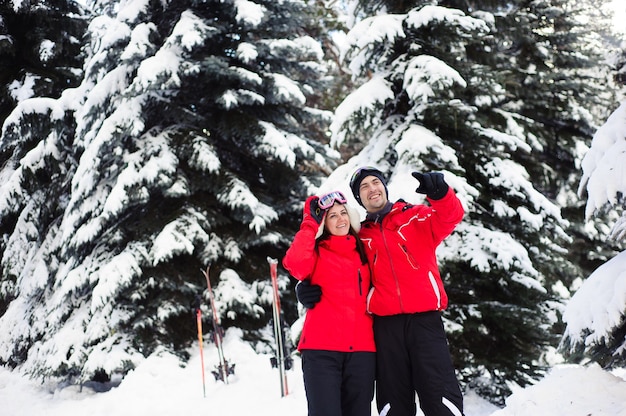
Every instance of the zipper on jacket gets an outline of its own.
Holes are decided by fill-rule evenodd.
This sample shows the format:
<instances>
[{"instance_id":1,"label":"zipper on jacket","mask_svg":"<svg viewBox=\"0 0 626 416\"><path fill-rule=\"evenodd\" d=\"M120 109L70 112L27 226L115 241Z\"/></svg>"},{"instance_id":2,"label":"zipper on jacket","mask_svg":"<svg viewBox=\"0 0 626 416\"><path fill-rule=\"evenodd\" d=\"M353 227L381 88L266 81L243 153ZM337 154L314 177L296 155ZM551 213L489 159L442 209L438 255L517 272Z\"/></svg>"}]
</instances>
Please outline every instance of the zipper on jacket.
<instances>
[{"instance_id":1,"label":"zipper on jacket","mask_svg":"<svg viewBox=\"0 0 626 416\"><path fill-rule=\"evenodd\" d=\"M358 280L359 296L361 296L363 295L362 290L362 277L360 269L358 271Z\"/></svg>"},{"instance_id":2,"label":"zipper on jacket","mask_svg":"<svg viewBox=\"0 0 626 416\"><path fill-rule=\"evenodd\" d=\"M398 278L394 267L392 258L386 238L383 226L381 221L380 227L380 231L383 238L383 241L389 261L389 265L395 282L396 288L396 292L398 299L401 312L405 313L404 312L405 308L404 310L402 299Z\"/></svg>"}]
</instances>

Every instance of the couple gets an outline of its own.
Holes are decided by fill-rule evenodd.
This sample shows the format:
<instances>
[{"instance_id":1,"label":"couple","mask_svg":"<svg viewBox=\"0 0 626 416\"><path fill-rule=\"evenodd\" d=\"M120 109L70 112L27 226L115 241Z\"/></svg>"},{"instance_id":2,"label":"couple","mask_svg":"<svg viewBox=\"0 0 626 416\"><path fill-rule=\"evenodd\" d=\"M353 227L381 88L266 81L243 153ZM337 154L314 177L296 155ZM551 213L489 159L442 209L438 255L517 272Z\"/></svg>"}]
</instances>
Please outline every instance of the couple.
<instances>
[{"instance_id":1,"label":"couple","mask_svg":"<svg viewBox=\"0 0 626 416\"><path fill-rule=\"evenodd\" d=\"M337 191L318 197L308 197L301 226L283 260L283 265L299 282L296 288L299 301L308 309L298 349L301 353L309 416L370 416L375 380L378 411L393 416L414 416L416 412L415 392L425 416L463 416L463 398L453 369L440 312L447 307L447 297L438 270L435 249L463 218L464 210L455 193L446 183L441 173L412 173L419 182L416 192L426 194L431 206L409 204L403 201L389 202L386 181L381 171L373 167L362 167L353 174L350 184L354 197L367 211L366 220L360 224L358 213L347 205L345 196Z\"/></svg>"}]
</instances>

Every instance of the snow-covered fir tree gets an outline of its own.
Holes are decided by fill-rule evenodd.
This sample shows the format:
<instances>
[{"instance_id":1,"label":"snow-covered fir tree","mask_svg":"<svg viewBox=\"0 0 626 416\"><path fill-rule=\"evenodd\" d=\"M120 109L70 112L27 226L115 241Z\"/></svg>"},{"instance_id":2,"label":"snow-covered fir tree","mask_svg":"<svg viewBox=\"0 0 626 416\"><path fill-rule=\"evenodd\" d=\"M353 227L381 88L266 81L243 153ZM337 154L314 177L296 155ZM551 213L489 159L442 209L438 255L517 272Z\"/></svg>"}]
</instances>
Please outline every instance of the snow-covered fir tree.
<instances>
[{"instance_id":1,"label":"snow-covered fir tree","mask_svg":"<svg viewBox=\"0 0 626 416\"><path fill-rule=\"evenodd\" d=\"M36 96L43 96L57 98L63 90L78 85L82 72L81 38L88 23L76 1L19 1L5 0L0 3L0 124L19 101Z\"/></svg>"},{"instance_id":2,"label":"snow-covered fir tree","mask_svg":"<svg viewBox=\"0 0 626 416\"><path fill-rule=\"evenodd\" d=\"M355 10L368 16L357 22L348 34L347 63L361 86L337 107L333 128L333 145L351 143L364 148L329 177L328 186L347 186L348 177L357 166L375 164L389 176L390 198L420 202L410 171L443 171L467 207L466 218L438 252L451 303L446 315L452 352L463 383L500 404L508 394L510 382L524 385L541 376L546 363L541 360L549 347L556 347L559 338L552 331L561 309L561 287L567 287L581 271L568 254L570 222L562 215L557 194L573 182L577 143L590 137L594 119L592 111L609 107L610 97L599 94L606 71L588 48L581 50L580 13L560 1L532 1L474 4L450 1L359 2Z\"/></svg>"},{"instance_id":3,"label":"snow-covered fir tree","mask_svg":"<svg viewBox=\"0 0 626 416\"><path fill-rule=\"evenodd\" d=\"M3 123L0 204L2 271L0 333L0 362L33 375L77 381L126 372L147 355L164 347L184 356L196 333L192 302L207 288L201 270L211 263L213 285L224 326L238 325L252 341L268 323L270 294L268 258L281 256L301 218L301 202L334 167L338 154L328 146L325 133L331 114L318 104L325 87L326 58L322 48L316 2L231 0L156 2L146 0L86 1L91 14L84 44L84 77L77 87L65 89L59 97L36 96L20 102ZM281 275L284 290L289 278Z\"/></svg>"},{"instance_id":4,"label":"snow-covered fir tree","mask_svg":"<svg viewBox=\"0 0 626 416\"><path fill-rule=\"evenodd\" d=\"M582 362L591 360L600 364L605 368L626 367L626 251L622 251L594 271L576 292L568 304L563 318L567 325L562 341L561 348L573 361ZM583 160L583 177L580 184L580 195L586 197L586 219L598 214L605 218L607 210L615 214L610 233L606 238L623 248L626 237L626 211L624 207L626 191L626 177L624 170L626 147L626 99L597 131L590 147Z\"/></svg>"},{"instance_id":5,"label":"snow-covered fir tree","mask_svg":"<svg viewBox=\"0 0 626 416\"><path fill-rule=\"evenodd\" d=\"M619 270L624 268L620 263L623 256L623 239L620 235L621 214L624 204L619 202L623 191L623 180L619 174L612 174L623 162L619 158L621 142L626 138L626 124L624 120L624 105L618 103L626 97L626 91L623 73L625 40L623 31L608 33L602 28L597 28L598 21L605 22L597 16L606 13L606 2L594 1L589 11L590 19L586 21L592 33L601 33L605 42L603 56L611 69L609 82L606 91L615 96L615 101L609 108L618 107L601 127L594 131L593 140L578 146L579 161L577 165L583 174L574 175L578 183L577 202L570 205L585 208L574 211L581 220L576 222L575 236L581 237L573 244L570 253L579 258L584 274L575 280L570 288L573 295L564 313L564 327L560 348L570 362L595 361L607 369L625 365L623 349L625 302L620 301Z\"/></svg>"},{"instance_id":6,"label":"snow-covered fir tree","mask_svg":"<svg viewBox=\"0 0 626 416\"><path fill-rule=\"evenodd\" d=\"M585 148L584 157L581 163L582 175L577 193L585 204L585 219L592 224L603 224L604 227L591 227L597 230L603 246L618 252L595 269L575 292L564 313L565 328L560 347L570 361L579 362L595 361L605 368L626 367L626 290L624 286L626 266L623 248L626 234L626 218L624 208L624 196L626 192L626 178L620 173L624 164L624 148L626 144L626 59L626 33L622 31L608 37L615 49L609 49L608 58L617 92L618 107L595 133L589 148Z\"/></svg>"}]
</instances>

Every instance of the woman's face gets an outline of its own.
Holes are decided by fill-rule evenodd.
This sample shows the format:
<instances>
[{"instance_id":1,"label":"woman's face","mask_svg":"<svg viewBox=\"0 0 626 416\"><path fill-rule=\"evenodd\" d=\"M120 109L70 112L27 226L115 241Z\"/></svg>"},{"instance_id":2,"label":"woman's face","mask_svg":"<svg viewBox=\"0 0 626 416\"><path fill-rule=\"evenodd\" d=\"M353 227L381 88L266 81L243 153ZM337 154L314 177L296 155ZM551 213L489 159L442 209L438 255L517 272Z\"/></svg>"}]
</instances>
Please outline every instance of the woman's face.
<instances>
[{"instance_id":1,"label":"woman's face","mask_svg":"<svg viewBox=\"0 0 626 416\"><path fill-rule=\"evenodd\" d=\"M344 236L348 234L350 227L350 222L348 213L344 205L336 203L327 211L325 219L325 226L328 232L332 235L340 236Z\"/></svg>"}]
</instances>

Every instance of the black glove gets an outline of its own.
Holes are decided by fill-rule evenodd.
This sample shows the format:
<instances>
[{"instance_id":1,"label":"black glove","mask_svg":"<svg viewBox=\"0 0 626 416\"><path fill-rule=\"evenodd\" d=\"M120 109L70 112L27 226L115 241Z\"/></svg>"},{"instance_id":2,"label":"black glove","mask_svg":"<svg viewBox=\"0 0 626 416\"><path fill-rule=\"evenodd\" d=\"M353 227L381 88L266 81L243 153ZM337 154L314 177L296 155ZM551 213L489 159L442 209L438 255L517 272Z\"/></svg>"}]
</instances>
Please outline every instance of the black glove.
<instances>
[{"instance_id":1,"label":"black glove","mask_svg":"<svg viewBox=\"0 0 626 416\"><path fill-rule=\"evenodd\" d=\"M434 200L442 199L447 193L449 188L448 184L445 182L443 174L439 172L421 173L413 171L412 176L416 178L420 183L419 187L415 190L418 193L426 194L427 197Z\"/></svg>"},{"instance_id":2,"label":"black glove","mask_svg":"<svg viewBox=\"0 0 626 416\"><path fill-rule=\"evenodd\" d=\"M319 197L315 196L311 196L307 198L304 205L303 216L305 220L309 217L313 219L319 225L322 221L324 216L325 210L319 207Z\"/></svg>"},{"instance_id":3,"label":"black glove","mask_svg":"<svg viewBox=\"0 0 626 416\"><path fill-rule=\"evenodd\" d=\"M310 309L312 308L320 301L322 292L320 285L311 285L310 281L304 280L299 282L296 286L296 295L297 299L305 308Z\"/></svg>"}]
</instances>

